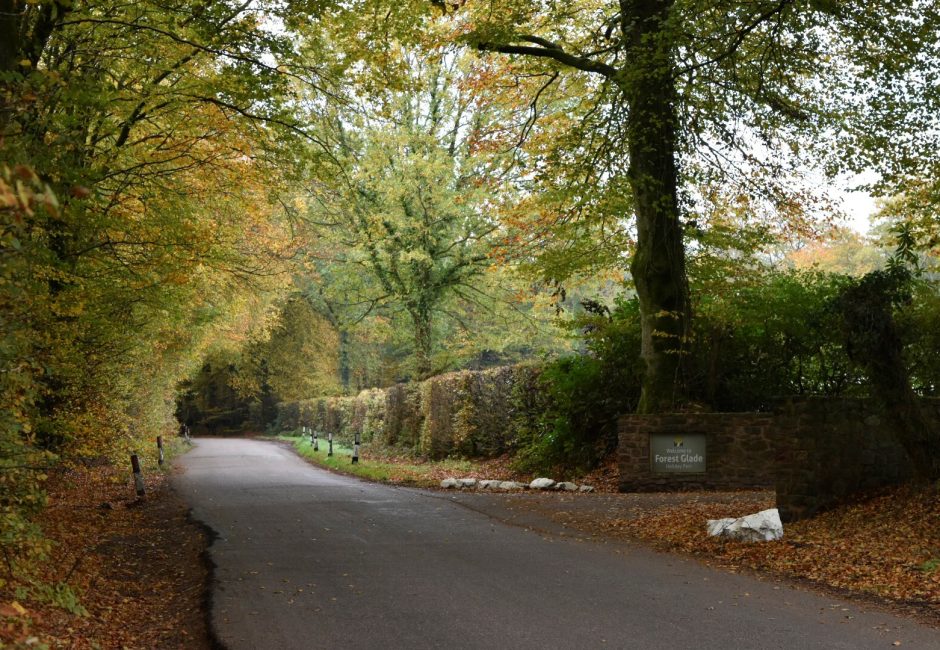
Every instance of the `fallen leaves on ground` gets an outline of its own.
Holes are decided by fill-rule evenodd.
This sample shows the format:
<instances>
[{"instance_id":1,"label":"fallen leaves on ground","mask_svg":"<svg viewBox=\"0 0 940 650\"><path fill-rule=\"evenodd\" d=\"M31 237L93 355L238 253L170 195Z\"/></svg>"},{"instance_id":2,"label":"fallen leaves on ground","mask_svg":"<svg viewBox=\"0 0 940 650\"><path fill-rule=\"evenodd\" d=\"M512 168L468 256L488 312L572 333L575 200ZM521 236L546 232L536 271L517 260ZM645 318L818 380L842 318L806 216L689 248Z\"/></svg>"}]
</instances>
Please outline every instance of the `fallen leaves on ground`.
<instances>
[{"instance_id":1,"label":"fallen leaves on ground","mask_svg":"<svg viewBox=\"0 0 940 650\"><path fill-rule=\"evenodd\" d=\"M128 474L106 466L59 471L47 482L48 506L39 520L47 536L55 542L53 553L37 578L47 587L33 589L27 598L18 598L13 585L0 591L0 646L31 647L43 642L52 648L182 648L198 650L209 647L202 606L207 573L200 556L207 543L204 533L187 519L187 509L168 488L165 474L153 474L146 478L147 497L137 501ZM55 588L66 582L80 599L74 602L69 591Z\"/></svg>"},{"instance_id":2,"label":"fallen leaves on ground","mask_svg":"<svg viewBox=\"0 0 940 650\"><path fill-rule=\"evenodd\" d=\"M935 487L902 486L887 490L862 502L840 507L807 520L785 525L785 538L776 542L748 543L710 537L705 534L705 522L709 519L741 516L776 506L772 493L736 493L724 503L709 502L707 493L691 494L681 503L671 503L623 516L590 520L582 516L571 524L586 530L597 529L606 534L649 542L661 548L714 558L728 566L764 570L790 577L801 578L840 589L870 594L901 603L936 609L940 606L940 491Z\"/></svg>"}]
</instances>

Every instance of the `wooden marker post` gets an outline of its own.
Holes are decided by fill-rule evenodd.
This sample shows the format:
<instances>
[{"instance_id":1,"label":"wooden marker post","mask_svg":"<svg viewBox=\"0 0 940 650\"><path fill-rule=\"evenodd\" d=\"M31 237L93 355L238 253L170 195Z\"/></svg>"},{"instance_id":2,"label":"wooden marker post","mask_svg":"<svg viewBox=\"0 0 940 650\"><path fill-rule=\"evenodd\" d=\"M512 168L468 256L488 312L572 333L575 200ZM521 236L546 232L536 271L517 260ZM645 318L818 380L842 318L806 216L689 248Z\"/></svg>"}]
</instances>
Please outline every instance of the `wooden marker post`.
<instances>
[{"instance_id":1,"label":"wooden marker post","mask_svg":"<svg viewBox=\"0 0 940 650\"><path fill-rule=\"evenodd\" d=\"M354 440L352 460L351 459L352 464L358 464L359 460L360 438L360 434L357 430L354 435Z\"/></svg>"},{"instance_id":2,"label":"wooden marker post","mask_svg":"<svg viewBox=\"0 0 940 650\"><path fill-rule=\"evenodd\" d=\"M333 454L333 435L331 430L329 433L328 431L328 441L329 445L328 452L328 457L331 457Z\"/></svg>"},{"instance_id":3,"label":"wooden marker post","mask_svg":"<svg viewBox=\"0 0 940 650\"><path fill-rule=\"evenodd\" d=\"M134 477L136 491L137 497L143 497L145 494L145 489L139 460L137 454L132 454L131 459L132 469Z\"/></svg>"},{"instance_id":4,"label":"wooden marker post","mask_svg":"<svg viewBox=\"0 0 940 650\"><path fill-rule=\"evenodd\" d=\"M159 457L158 462L161 467L164 463L165 458L164 456L164 452L162 436L157 436L157 444Z\"/></svg>"},{"instance_id":5,"label":"wooden marker post","mask_svg":"<svg viewBox=\"0 0 940 650\"><path fill-rule=\"evenodd\" d=\"M318 434L317 430L313 430L312 435L312 439L313 449L314 451L318 451Z\"/></svg>"}]
</instances>

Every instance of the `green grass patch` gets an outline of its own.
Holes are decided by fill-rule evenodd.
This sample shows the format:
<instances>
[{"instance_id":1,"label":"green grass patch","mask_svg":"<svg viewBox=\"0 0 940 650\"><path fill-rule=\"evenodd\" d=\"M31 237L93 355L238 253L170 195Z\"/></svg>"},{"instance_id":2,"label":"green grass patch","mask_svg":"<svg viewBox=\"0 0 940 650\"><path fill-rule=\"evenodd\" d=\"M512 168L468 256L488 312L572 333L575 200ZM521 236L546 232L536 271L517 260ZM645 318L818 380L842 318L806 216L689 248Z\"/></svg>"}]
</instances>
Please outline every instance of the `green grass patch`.
<instances>
[{"instance_id":1,"label":"green grass patch","mask_svg":"<svg viewBox=\"0 0 940 650\"><path fill-rule=\"evenodd\" d=\"M412 485L422 487L430 487L438 484L439 480L430 474L444 470L458 472L473 465L468 461L450 460L435 463L405 464L378 459L370 459L361 449L359 462L355 465L351 461L353 448L333 442L333 456L328 456L328 442L321 439L316 452L308 437L280 435L277 439L290 442L300 455L323 467L375 481Z\"/></svg>"},{"instance_id":2,"label":"green grass patch","mask_svg":"<svg viewBox=\"0 0 940 650\"><path fill-rule=\"evenodd\" d=\"M933 558L921 564L920 569L925 573L932 573L938 571L940 568L940 558Z\"/></svg>"}]
</instances>

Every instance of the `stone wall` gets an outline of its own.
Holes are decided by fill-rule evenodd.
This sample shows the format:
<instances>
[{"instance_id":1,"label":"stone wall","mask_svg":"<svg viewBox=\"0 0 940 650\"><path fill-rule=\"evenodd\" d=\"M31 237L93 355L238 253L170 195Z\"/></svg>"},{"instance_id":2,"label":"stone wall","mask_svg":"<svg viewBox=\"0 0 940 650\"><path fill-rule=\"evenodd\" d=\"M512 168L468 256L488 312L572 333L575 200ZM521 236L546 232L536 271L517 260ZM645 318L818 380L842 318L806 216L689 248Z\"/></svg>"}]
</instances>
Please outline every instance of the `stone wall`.
<instances>
[{"instance_id":1,"label":"stone wall","mask_svg":"<svg viewBox=\"0 0 940 650\"><path fill-rule=\"evenodd\" d=\"M912 468L903 447L896 442L888 422L872 400L853 399L809 398L784 402L778 410L778 428L780 432L775 453L777 501L782 520L786 522L810 517L847 499L850 495L909 480L912 476ZM940 425L940 399L923 399L920 403L936 428Z\"/></svg>"},{"instance_id":2,"label":"stone wall","mask_svg":"<svg viewBox=\"0 0 940 650\"><path fill-rule=\"evenodd\" d=\"M619 421L620 491L662 491L696 489L776 488L777 505L784 523L806 518L841 503L852 495L909 480L913 470L902 446L896 442L889 423L871 399L798 398L781 402L774 413L703 413L623 416ZM650 435L658 433L672 435L705 434L707 447L705 472L678 474L653 473L650 460ZM940 399L921 399L921 405L936 430L940 430Z\"/></svg>"},{"instance_id":3,"label":"stone wall","mask_svg":"<svg viewBox=\"0 0 940 650\"><path fill-rule=\"evenodd\" d=\"M773 415L767 413L691 413L656 415L626 415L619 419L619 445L620 491L653 491L711 489L772 488L774 483L772 459L776 434ZM667 474L654 472L651 467L650 434L684 435L704 433L707 449L705 471L700 473Z\"/></svg>"}]
</instances>

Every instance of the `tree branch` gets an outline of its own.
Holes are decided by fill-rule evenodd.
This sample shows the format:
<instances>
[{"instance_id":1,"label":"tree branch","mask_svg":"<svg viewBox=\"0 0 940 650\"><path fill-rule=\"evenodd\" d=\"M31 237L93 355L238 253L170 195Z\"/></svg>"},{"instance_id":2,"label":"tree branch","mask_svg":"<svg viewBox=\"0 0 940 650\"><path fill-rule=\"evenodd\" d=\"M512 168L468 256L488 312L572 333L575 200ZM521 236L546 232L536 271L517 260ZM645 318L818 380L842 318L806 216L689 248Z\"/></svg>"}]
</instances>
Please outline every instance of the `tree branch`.
<instances>
[{"instance_id":1,"label":"tree branch","mask_svg":"<svg viewBox=\"0 0 940 650\"><path fill-rule=\"evenodd\" d=\"M566 66L587 72L598 74L610 78L615 76L620 72L615 67L600 61L566 52L561 46L545 39L531 35L518 36L520 41L534 44L537 46L504 44L483 42L475 44L478 50L537 57L552 59Z\"/></svg>"}]
</instances>

